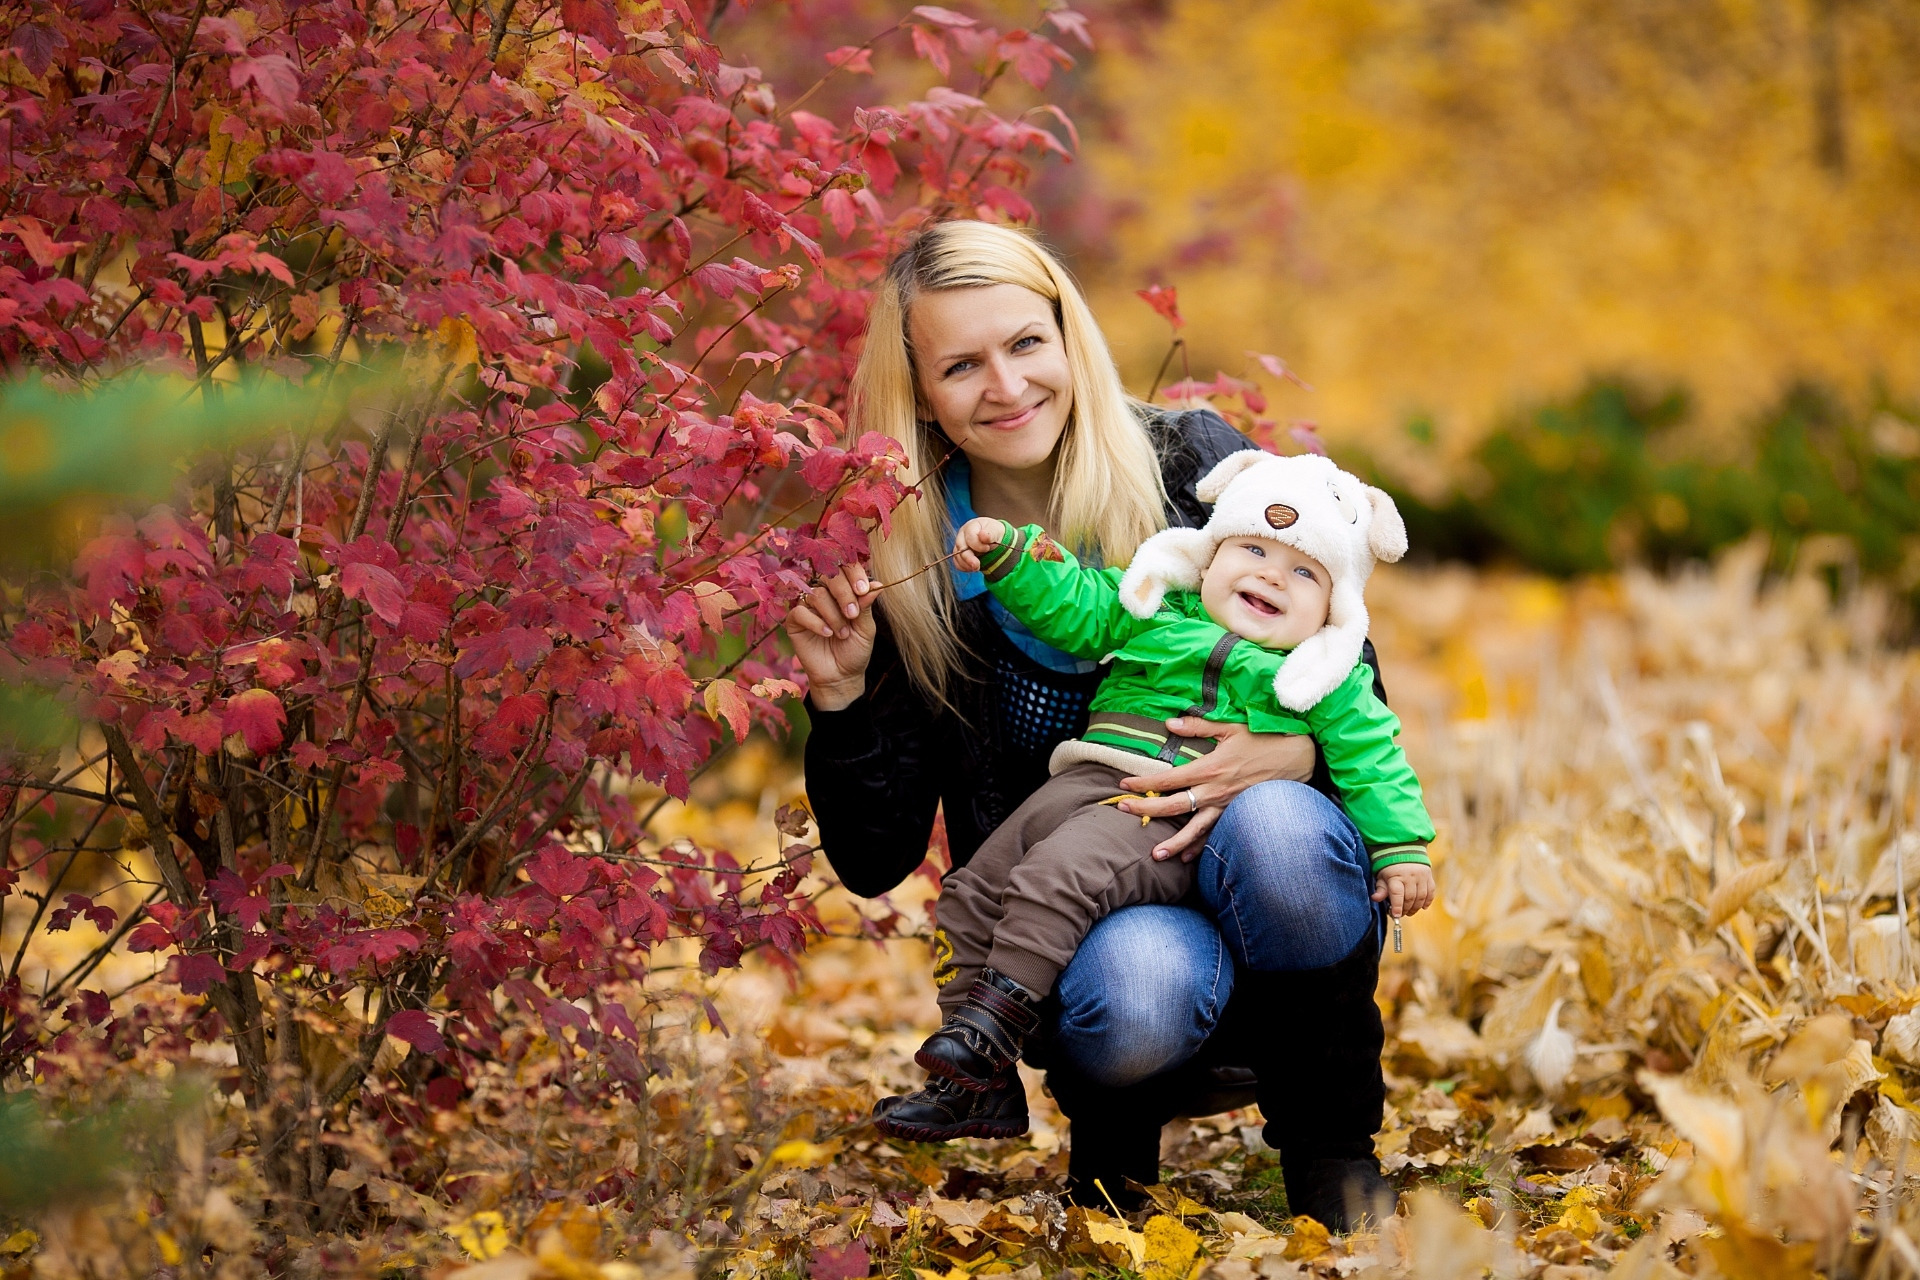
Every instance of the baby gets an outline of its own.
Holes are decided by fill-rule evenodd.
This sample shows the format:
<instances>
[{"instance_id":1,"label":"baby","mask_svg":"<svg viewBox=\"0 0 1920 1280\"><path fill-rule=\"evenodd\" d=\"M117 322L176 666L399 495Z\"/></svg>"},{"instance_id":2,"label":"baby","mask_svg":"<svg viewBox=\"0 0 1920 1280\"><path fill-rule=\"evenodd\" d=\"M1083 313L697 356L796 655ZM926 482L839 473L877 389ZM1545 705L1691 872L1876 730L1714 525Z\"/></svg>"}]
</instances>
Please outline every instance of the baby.
<instances>
[{"instance_id":1,"label":"baby","mask_svg":"<svg viewBox=\"0 0 1920 1280\"><path fill-rule=\"evenodd\" d=\"M946 877L938 904L937 973L944 1022L915 1056L937 1081L875 1113L881 1132L918 1141L937 1136L920 1115L951 1089L1007 1091L1007 1105L974 1109L970 1136L1013 1137L1027 1128L1015 1063L1039 1020L1038 1007L1094 923L1126 905L1179 902L1192 886L1191 864L1149 854L1178 824L1119 813L1119 779L1168 770L1212 749L1215 740L1172 736L1164 722L1179 715L1245 723L1252 731L1311 734L1370 856L1377 893L1397 916L1429 904L1434 889L1426 846L1434 834L1417 779L1395 740L1400 723L1372 692L1372 670L1359 660L1368 625L1362 589L1376 559L1398 560L1406 548L1404 525L1388 496L1316 456L1278 457L1251 449L1226 457L1195 489L1215 509L1205 529L1168 529L1144 542L1126 571L1083 568L1040 530L977 517L957 531L956 565L983 574L994 595L1042 641L1076 656L1110 663L1081 738L1061 743L1050 760L1051 778L991 835L966 866Z\"/></svg>"}]
</instances>

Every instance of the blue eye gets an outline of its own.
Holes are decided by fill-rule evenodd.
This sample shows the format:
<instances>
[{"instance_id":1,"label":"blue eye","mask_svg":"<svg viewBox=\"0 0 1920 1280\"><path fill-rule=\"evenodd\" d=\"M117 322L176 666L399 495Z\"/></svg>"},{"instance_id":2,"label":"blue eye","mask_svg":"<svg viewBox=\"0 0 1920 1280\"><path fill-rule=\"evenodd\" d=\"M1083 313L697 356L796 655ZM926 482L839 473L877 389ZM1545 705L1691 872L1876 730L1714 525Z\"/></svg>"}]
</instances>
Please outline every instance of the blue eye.
<instances>
[{"instance_id":1,"label":"blue eye","mask_svg":"<svg viewBox=\"0 0 1920 1280\"><path fill-rule=\"evenodd\" d=\"M1295 568L1294 572L1310 581L1318 581L1311 569L1302 566Z\"/></svg>"},{"instance_id":2,"label":"blue eye","mask_svg":"<svg viewBox=\"0 0 1920 1280\"><path fill-rule=\"evenodd\" d=\"M1028 335L1019 339L1013 344L1012 349L1017 352L1027 348L1031 344L1037 344L1042 340L1036 335Z\"/></svg>"},{"instance_id":3,"label":"blue eye","mask_svg":"<svg viewBox=\"0 0 1920 1280\"><path fill-rule=\"evenodd\" d=\"M950 377L957 373L972 368L973 361L959 361L946 369L943 374L943 377Z\"/></svg>"},{"instance_id":4,"label":"blue eye","mask_svg":"<svg viewBox=\"0 0 1920 1280\"><path fill-rule=\"evenodd\" d=\"M1265 549L1257 544L1245 544L1244 549L1253 555L1260 558L1265 558L1266 554Z\"/></svg>"}]
</instances>

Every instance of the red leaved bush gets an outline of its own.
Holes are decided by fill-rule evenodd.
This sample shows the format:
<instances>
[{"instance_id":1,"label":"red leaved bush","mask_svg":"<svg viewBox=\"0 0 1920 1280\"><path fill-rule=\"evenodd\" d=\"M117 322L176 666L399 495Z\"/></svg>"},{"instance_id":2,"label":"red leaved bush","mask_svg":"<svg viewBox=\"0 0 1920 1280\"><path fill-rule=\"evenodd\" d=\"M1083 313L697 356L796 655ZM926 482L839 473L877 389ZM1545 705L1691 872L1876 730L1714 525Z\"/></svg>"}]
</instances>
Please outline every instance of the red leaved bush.
<instances>
[{"instance_id":1,"label":"red leaved bush","mask_svg":"<svg viewBox=\"0 0 1920 1280\"><path fill-rule=\"evenodd\" d=\"M724 742L780 722L793 671L767 640L811 579L857 555L911 483L884 437L851 438L837 412L871 281L890 246L933 214L1021 217L1028 162L1065 152L1052 133L942 84L918 101L826 119L780 101L754 68L730 63L689 3L275 0L36 3L4 18L6 215L0 222L0 350L10 364L84 387L132 369L168 368L209 398L277 377L312 388L312 411L195 468L175 505L108 523L64 584L38 585L7 615L6 678L33 677L71 690L103 731L92 774L68 777L152 859L145 909L123 918L73 893L45 927L95 927L132 949L170 954L169 979L212 1006L193 1034L226 1038L281 1184L301 1188L316 1123L355 1093L389 1032L457 1080L469 1055L492 1053L503 997L637 1077L636 1031L602 983L644 974L651 945L692 936L709 971L760 945L791 955L816 921L799 891L807 848L755 869L722 852L648 846L625 781L639 775L677 796ZM1039 30L994 32L953 11L924 5L889 31L942 72L1038 87L1070 58ZM82 988L91 963L36 989L10 983L4 1059L17 1068L55 1036L146 1034ZM57 798L30 783L4 791L12 868L44 876L51 903L79 841L29 838L21 819ZM370 1022L346 1061L305 1060L295 1015L370 991ZM831 54L823 75L858 75L896 39ZM334 374L391 348L398 375L373 383Z\"/></svg>"}]
</instances>

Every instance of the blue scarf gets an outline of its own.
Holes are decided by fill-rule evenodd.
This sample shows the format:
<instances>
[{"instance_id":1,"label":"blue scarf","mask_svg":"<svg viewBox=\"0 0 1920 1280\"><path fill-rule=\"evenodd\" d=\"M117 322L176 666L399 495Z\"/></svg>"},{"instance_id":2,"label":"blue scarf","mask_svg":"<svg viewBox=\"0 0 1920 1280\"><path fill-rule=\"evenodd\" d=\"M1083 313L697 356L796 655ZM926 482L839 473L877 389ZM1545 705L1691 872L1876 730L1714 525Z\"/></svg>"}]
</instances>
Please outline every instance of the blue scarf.
<instances>
[{"instance_id":1,"label":"blue scarf","mask_svg":"<svg viewBox=\"0 0 1920 1280\"><path fill-rule=\"evenodd\" d=\"M956 598L962 602L987 594L990 612L1000 628L1014 646L1043 667L1060 673L1083 674L1096 670L1098 663L1077 658L1042 642L996 599L990 597L983 574L959 571L948 562ZM964 454L956 454L944 466L944 480L949 521L946 533L947 546L951 546L959 527L978 515L972 504L970 465ZM1098 568L1102 564L1097 554L1080 556L1082 563Z\"/></svg>"}]
</instances>

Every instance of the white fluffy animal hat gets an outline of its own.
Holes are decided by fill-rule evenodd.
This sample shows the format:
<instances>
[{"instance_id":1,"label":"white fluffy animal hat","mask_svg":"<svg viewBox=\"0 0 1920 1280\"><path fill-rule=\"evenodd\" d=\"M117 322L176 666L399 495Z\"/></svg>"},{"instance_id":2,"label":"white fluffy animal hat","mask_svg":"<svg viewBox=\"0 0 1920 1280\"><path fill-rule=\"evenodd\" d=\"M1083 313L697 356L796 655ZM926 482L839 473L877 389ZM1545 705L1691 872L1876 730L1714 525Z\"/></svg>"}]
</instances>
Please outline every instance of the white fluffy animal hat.
<instances>
[{"instance_id":1,"label":"white fluffy animal hat","mask_svg":"<svg viewBox=\"0 0 1920 1280\"><path fill-rule=\"evenodd\" d=\"M1275 692L1283 707L1305 712L1342 683L1357 662L1370 625L1363 591L1376 560L1398 561L1408 549L1405 525L1390 497L1317 455L1278 456L1251 449L1229 455L1196 485L1196 496L1215 510L1203 529L1172 528L1155 535L1140 545L1120 585L1120 601L1135 617L1152 617L1169 589L1196 592L1220 542L1234 536L1259 536L1285 543L1320 562L1332 576L1328 622L1292 652L1275 680Z\"/></svg>"}]
</instances>

